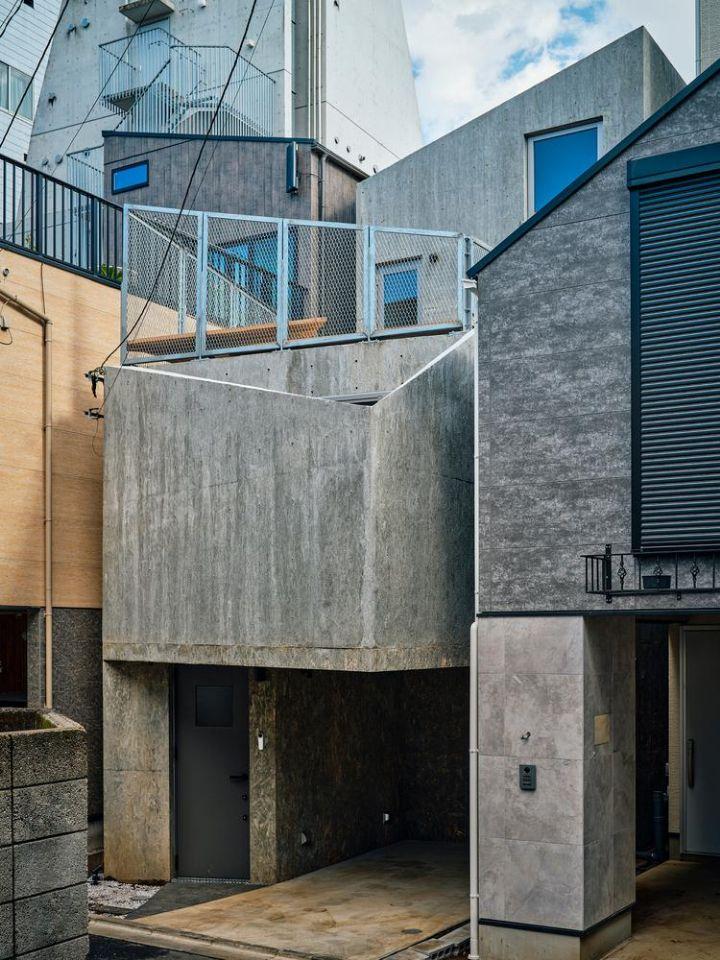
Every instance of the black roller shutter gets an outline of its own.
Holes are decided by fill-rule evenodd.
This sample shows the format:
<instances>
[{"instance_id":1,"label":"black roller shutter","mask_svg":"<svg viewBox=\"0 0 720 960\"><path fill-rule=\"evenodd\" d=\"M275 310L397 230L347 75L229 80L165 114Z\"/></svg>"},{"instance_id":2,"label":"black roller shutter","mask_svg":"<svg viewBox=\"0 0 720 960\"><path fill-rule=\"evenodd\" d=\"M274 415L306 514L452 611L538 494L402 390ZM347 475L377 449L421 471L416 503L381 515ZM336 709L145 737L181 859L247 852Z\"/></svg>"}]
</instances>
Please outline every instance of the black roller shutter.
<instances>
[{"instance_id":1,"label":"black roller shutter","mask_svg":"<svg viewBox=\"0 0 720 960\"><path fill-rule=\"evenodd\" d=\"M633 288L633 548L640 551L700 550L720 547L720 169L669 180L667 172L632 183Z\"/></svg>"}]
</instances>

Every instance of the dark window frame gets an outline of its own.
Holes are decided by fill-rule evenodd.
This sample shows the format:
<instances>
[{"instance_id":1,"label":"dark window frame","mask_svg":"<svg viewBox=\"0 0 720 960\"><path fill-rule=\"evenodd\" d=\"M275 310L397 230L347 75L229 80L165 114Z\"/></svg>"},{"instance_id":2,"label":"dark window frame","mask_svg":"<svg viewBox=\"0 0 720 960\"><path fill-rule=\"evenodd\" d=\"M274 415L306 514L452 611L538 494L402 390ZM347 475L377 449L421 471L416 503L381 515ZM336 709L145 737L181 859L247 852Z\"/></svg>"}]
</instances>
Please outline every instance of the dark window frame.
<instances>
[{"instance_id":1,"label":"dark window frame","mask_svg":"<svg viewBox=\"0 0 720 960\"><path fill-rule=\"evenodd\" d=\"M138 161L118 167L113 168L111 172L111 191L112 195L116 195L147 187L149 184L149 159ZM143 182L136 183L130 186L115 188L115 174L142 167L146 168Z\"/></svg>"},{"instance_id":2,"label":"dark window frame","mask_svg":"<svg viewBox=\"0 0 720 960\"><path fill-rule=\"evenodd\" d=\"M633 554L654 556L679 552L703 554L714 553L720 549L720 542L714 545L689 543L663 549L642 545L642 505L641 364L642 360L641 337L640 231L640 196L643 187L670 181L685 181L697 176L720 171L720 142L678 151L627 161L627 183L630 194L630 260L631 282L631 544Z\"/></svg>"}]
</instances>

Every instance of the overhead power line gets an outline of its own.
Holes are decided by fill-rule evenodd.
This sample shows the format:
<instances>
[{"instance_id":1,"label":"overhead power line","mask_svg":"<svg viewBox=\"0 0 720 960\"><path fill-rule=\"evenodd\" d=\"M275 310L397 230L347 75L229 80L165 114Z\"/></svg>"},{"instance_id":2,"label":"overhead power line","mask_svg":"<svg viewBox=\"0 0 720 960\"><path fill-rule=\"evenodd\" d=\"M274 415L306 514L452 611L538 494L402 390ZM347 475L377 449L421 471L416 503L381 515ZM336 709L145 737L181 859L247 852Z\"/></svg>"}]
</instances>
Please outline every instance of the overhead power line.
<instances>
[{"instance_id":1,"label":"overhead power line","mask_svg":"<svg viewBox=\"0 0 720 960\"><path fill-rule=\"evenodd\" d=\"M11 128L19 112L21 106L24 100L32 86L34 80L47 54L53 39L57 31L63 16L71 0L64 0L64 4L59 13L56 22L50 35L33 71L11 118L0 142L0 148L1 150L7 138Z\"/></svg>"},{"instance_id":2,"label":"overhead power line","mask_svg":"<svg viewBox=\"0 0 720 960\"><path fill-rule=\"evenodd\" d=\"M182 202L179 209L166 247L149 294L137 318L121 340L108 354L97 369L102 369L113 354L125 344L144 318L166 263L184 213L196 173L229 87L233 75L240 59L257 5L258 0L253 0L248 19L231 67L207 129L204 133L198 153L189 178ZM106 392L103 406L109 394Z\"/></svg>"},{"instance_id":3,"label":"overhead power line","mask_svg":"<svg viewBox=\"0 0 720 960\"><path fill-rule=\"evenodd\" d=\"M18 0L15 8L11 10L0 25L0 37L1 39L15 17L23 6L24 0Z\"/></svg>"}]
</instances>

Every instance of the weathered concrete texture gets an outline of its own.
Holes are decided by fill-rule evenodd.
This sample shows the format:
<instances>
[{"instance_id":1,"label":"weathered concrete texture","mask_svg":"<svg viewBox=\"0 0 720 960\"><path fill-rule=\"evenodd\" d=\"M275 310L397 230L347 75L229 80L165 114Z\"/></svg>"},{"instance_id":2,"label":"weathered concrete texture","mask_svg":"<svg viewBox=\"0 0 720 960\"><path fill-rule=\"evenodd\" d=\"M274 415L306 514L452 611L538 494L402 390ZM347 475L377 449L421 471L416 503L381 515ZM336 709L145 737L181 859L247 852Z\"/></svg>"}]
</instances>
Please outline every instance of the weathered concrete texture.
<instances>
[{"instance_id":1,"label":"weathered concrete texture","mask_svg":"<svg viewBox=\"0 0 720 960\"><path fill-rule=\"evenodd\" d=\"M86 880L87 848L87 793L84 730L77 724L53 712L2 709L0 713L0 907L0 957L33 956L40 960L80 960L87 955L87 903Z\"/></svg>"},{"instance_id":2,"label":"weathered concrete texture","mask_svg":"<svg viewBox=\"0 0 720 960\"><path fill-rule=\"evenodd\" d=\"M468 334L372 408L148 370L127 369L110 390L105 439L104 588L105 658L306 668L381 670L463 665L467 662L466 628L472 617L472 384L473 334Z\"/></svg>"},{"instance_id":3,"label":"weathered concrete texture","mask_svg":"<svg viewBox=\"0 0 720 960\"><path fill-rule=\"evenodd\" d=\"M159 367L192 376L313 397L347 397L387 392L401 386L461 337L461 333L446 334L317 346L305 349L291 349L273 353L236 355L160 365Z\"/></svg>"},{"instance_id":4,"label":"weathered concrete texture","mask_svg":"<svg viewBox=\"0 0 720 960\"><path fill-rule=\"evenodd\" d=\"M483 919L583 932L631 905L634 897L634 823L635 734L634 715L634 618L514 617L479 620L479 774L480 914ZM519 790L519 768L526 763L537 766L537 789L533 793ZM596 717L608 735L596 736Z\"/></svg>"},{"instance_id":5,"label":"weathered concrete texture","mask_svg":"<svg viewBox=\"0 0 720 960\"><path fill-rule=\"evenodd\" d=\"M170 711L171 679L169 666L156 664L104 663L105 743L105 875L120 880L168 881L171 877L170 772Z\"/></svg>"},{"instance_id":6,"label":"weathered concrete texture","mask_svg":"<svg viewBox=\"0 0 720 960\"><path fill-rule=\"evenodd\" d=\"M250 956L323 957L339 960L376 960L465 922L468 914L467 885L467 851L465 845L434 843L400 843L370 853L284 883L125 923L122 928L130 940L141 936L144 930L195 937L196 949L202 950L202 942L214 941L215 950L234 945L248 947Z\"/></svg>"},{"instance_id":7,"label":"weathered concrete texture","mask_svg":"<svg viewBox=\"0 0 720 960\"><path fill-rule=\"evenodd\" d=\"M291 194L286 191L286 150L290 141L211 139L208 148L204 150L196 178L197 188L192 199L192 209L232 214L355 223L355 196L357 184L368 175L330 158L323 160L321 152L307 143L298 145L299 190ZM170 138L139 134L135 135L107 133L104 137L105 195L112 199L112 170L127 164L148 160L151 169L148 187L123 193L123 202L177 209L182 206L189 173L197 160L203 138Z\"/></svg>"},{"instance_id":8,"label":"weathered concrete texture","mask_svg":"<svg viewBox=\"0 0 720 960\"><path fill-rule=\"evenodd\" d=\"M606 610L605 597L586 595L583 554L602 553L607 542L617 551L629 550L631 539L631 369L630 198L627 183L627 161L719 141L720 80L715 76L484 269L478 277L482 318L478 328L479 534L478 580L480 609L486 612L516 611ZM613 599L613 610L710 608L718 604L714 594L685 595L679 600L674 596Z\"/></svg>"},{"instance_id":9,"label":"weathered concrete texture","mask_svg":"<svg viewBox=\"0 0 720 960\"><path fill-rule=\"evenodd\" d=\"M698 19L696 26L698 42L696 52L698 72L702 72L720 57L720 7L716 0L698 0L696 7L696 15Z\"/></svg>"},{"instance_id":10,"label":"weathered concrete texture","mask_svg":"<svg viewBox=\"0 0 720 960\"><path fill-rule=\"evenodd\" d=\"M102 611L90 609L53 608L53 705L55 709L83 726L86 731L88 772L87 777L88 793L87 814L90 819L101 817L102 810ZM44 619L42 610L33 610L28 612L28 706L42 707L44 695Z\"/></svg>"},{"instance_id":11,"label":"weathered concrete texture","mask_svg":"<svg viewBox=\"0 0 720 960\"><path fill-rule=\"evenodd\" d=\"M526 136L565 125L602 118L602 152L609 150L682 87L683 80L644 29L640 28L432 143L361 184L358 189L358 221L362 223L462 231L494 246L526 219Z\"/></svg>"}]
</instances>

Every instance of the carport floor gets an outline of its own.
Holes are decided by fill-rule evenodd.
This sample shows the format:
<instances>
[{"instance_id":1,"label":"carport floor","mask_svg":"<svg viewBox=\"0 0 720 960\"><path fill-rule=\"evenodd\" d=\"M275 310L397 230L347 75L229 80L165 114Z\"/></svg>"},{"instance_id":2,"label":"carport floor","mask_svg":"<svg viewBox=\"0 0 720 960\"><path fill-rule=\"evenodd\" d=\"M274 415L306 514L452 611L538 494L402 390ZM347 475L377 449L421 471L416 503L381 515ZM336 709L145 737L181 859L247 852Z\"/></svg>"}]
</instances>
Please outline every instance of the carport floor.
<instances>
[{"instance_id":1,"label":"carport floor","mask_svg":"<svg viewBox=\"0 0 720 960\"><path fill-rule=\"evenodd\" d=\"M199 938L197 953L201 953L202 938L249 947L259 952L353 960L377 960L465 922L469 914L467 847L463 844L433 842L405 842L386 847L285 882L153 916L146 915L127 924Z\"/></svg>"},{"instance_id":2,"label":"carport floor","mask_svg":"<svg viewBox=\"0 0 720 960\"><path fill-rule=\"evenodd\" d=\"M641 875L637 881L637 901L633 913L633 935L631 940L610 955L613 960L720 960L720 859L710 859L701 861L669 861Z\"/></svg>"}]
</instances>

